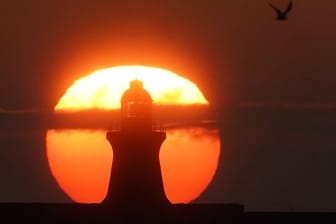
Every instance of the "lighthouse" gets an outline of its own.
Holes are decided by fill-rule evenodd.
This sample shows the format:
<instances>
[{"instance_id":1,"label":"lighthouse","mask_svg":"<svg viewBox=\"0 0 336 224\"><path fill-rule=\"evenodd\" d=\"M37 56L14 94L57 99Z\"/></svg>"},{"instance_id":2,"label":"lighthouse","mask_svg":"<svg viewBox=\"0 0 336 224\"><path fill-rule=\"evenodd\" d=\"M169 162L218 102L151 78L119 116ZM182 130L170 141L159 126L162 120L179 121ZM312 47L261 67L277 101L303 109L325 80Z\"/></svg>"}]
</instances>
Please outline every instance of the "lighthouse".
<instances>
[{"instance_id":1,"label":"lighthouse","mask_svg":"<svg viewBox=\"0 0 336 224\"><path fill-rule=\"evenodd\" d=\"M105 198L102 203L104 204L133 206L131 205L165 205L170 203L165 195L161 172L159 157L160 148L166 137L166 133L161 130L155 130L152 126L152 99L149 93L143 87L143 82L137 79L130 82L130 86L123 94L121 99L120 130L111 130L106 133L106 137L112 146L113 154L113 161L108 190Z\"/></svg>"}]
</instances>

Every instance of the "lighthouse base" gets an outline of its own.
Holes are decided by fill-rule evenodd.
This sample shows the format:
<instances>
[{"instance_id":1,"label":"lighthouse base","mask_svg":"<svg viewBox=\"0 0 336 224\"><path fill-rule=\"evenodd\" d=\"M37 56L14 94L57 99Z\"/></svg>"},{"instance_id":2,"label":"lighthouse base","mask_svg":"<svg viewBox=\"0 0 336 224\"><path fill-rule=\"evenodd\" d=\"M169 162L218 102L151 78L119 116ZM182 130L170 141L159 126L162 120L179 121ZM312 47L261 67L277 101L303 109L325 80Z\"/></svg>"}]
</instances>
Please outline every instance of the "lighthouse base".
<instances>
[{"instance_id":1,"label":"lighthouse base","mask_svg":"<svg viewBox=\"0 0 336 224\"><path fill-rule=\"evenodd\" d=\"M166 137L166 132L148 132L140 133L118 132L107 132L106 136L112 146L113 154L113 160L109 186L107 194L103 202L104 204L125 205L143 205L152 206L166 205L170 204L165 194L162 178L159 157L160 148Z\"/></svg>"}]
</instances>

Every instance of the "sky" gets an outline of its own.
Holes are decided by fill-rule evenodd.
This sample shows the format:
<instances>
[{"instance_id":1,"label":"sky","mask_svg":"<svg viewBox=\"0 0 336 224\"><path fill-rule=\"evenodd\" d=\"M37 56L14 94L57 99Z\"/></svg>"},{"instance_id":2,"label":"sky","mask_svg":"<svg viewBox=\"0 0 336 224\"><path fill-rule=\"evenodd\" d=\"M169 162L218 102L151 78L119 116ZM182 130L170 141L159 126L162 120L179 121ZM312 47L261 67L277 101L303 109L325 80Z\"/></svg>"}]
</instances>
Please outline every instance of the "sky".
<instances>
[{"instance_id":1,"label":"sky","mask_svg":"<svg viewBox=\"0 0 336 224\"><path fill-rule=\"evenodd\" d=\"M77 79L98 69L127 64L142 64L167 68L195 82L213 107L221 133L222 152L216 177L198 201L222 203L236 201L244 204L250 210L311 210L336 211L334 169L336 122L335 114L336 100L335 88L336 76L334 53L336 49L336 36L335 23L336 3L331 0L320 2L309 0L293 0L294 6L286 22L275 21L275 12L263 0L163 1L109 1L105 0L91 1L87 0L59 1L22 1L14 0L1 3L0 24L0 107L4 114L14 110L22 112L51 110L70 85ZM60 201L67 200L48 173L41 174L39 170L47 168L47 162L43 159L45 130L41 128L31 131L15 127L2 129L0 136L1 151L0 164L0 176L1 182L0 201ZM269 0L283 9L287 4L286 0Z\"/></svg>"}]
</instances>

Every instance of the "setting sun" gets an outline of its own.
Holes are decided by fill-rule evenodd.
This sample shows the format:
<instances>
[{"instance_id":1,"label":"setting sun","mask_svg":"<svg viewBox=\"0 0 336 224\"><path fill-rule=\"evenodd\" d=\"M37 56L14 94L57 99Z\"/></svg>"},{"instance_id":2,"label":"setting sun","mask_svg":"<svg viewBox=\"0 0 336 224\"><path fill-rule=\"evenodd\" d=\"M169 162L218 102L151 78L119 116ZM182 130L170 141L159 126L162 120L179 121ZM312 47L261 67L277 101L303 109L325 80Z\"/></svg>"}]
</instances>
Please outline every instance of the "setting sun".
<instances>
[{"instance_id":1,"label":"setting sun","mask_svg":"<svg viewBox=\"0 0 336 224\"><path fill-rule=\"evenodd\" d=\"M155 105L180 105L209 104L196 85L190 81L170 71L164 69L144 66L120 66L107 69L99 70L73 83L55 106L55 111L77 111L93 109L119 109L121 96L128 87L131 80L136 79L143 81L144 87L151 95ZM57 130L53 129L47 131L47 153L50 170L61 188L76 202L89 203L100 203L104 198L107 192L110 172L113 159L112 149L105 136L107 130L93 130L69 129ZM188 203L200 195L211 181L216 171L220 150L220 142L217 129L211 130L196 125L192 127L185 127L166 130L167 138L162 145L160 153L160 161L165 193L172 203Z\"/></svg>"},{"instance_id":2,"label":"setting sun","mask_svg":"<svg viewBox=\"0 0 336 224\"><path fill-rule=\"evenodd\" d=\"M107 69L99 70L75 82L67 91L57 104L55 108L57 110L74 110L97 109L115 109L120 107L120 99L122 94L129 86L129 81L135 79L141 80L144 84L144 88L148 90L153 98L155 104L207 104L206 100L195 84L170 71L160 68L140 66L119 66Z\"/></svg>"}]
</instances>

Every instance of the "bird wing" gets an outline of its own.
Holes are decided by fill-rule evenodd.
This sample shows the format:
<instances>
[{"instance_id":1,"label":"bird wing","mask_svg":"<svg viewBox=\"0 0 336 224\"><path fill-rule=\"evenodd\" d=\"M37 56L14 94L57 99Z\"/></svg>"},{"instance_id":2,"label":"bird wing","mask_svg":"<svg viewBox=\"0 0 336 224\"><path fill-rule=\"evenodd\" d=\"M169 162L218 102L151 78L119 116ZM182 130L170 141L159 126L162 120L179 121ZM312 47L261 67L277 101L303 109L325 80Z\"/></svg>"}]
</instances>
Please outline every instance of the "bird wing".
<instances>
[{"instance_id":1,"label":"bird wing","mask_svg":"<svg viewBox=\"0 0 336 224\"><path fill-rule=\"evenodd\" d=\"M293 6L293 5L292 1L290 1L288 6L286 10L285 9L284 14L287 14L290 10L291 12L291 10Z\"/></svg>"},{"instance_id":2,"label":"bird wing","mask_svg":"<svg viewBox=\"0 0 336 224\"><path fill-rule=\"evenodd\" d=\"M284 13L272 4L268 2L268 3L270 6L270 7L274 9L278 15L282 15Z\"/></svg>"}]
</instances>

